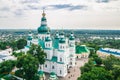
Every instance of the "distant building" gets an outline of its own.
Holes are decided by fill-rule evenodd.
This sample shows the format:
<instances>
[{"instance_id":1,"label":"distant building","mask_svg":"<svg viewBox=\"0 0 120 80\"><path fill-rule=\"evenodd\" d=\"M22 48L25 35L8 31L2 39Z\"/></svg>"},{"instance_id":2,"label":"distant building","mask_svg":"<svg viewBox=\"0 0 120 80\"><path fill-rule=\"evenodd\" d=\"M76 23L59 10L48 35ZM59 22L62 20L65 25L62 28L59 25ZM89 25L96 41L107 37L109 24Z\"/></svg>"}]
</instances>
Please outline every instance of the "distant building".
<instances>
[{"instance_id":1,"label":"distant building","mask_svg":"<svg viewBox=\"0 0 120 80\"><path fill-rule=\"evenodd\" d=\"M83 58L88 58L90 53L89 49L84 45L77 45L76 48L76 56L78 59Z\"/></svg>"},{"instance_id":2,"label":"distant building","mask_svg":"<svg viewBox=\"0 0 120 80\"><path fill-rule=\"evenodd\" d=\"M117 57L120 57L120 50L119 49L107 48L100 48L97 52L98 56L99 56L104 58L110 55L113 55Z\"/></svg>"},{"instance_id":3,"label":"distant building","mask_svg":"<svg viewBox=\"0 0 120 80\"><path fill-rule=\"evenodd\" d=\"M15 58L16 57L12 56L12 49L10 48L5 50L0 51L0 63L7 60L15 60Z\"/></svg>"}]
</instances>

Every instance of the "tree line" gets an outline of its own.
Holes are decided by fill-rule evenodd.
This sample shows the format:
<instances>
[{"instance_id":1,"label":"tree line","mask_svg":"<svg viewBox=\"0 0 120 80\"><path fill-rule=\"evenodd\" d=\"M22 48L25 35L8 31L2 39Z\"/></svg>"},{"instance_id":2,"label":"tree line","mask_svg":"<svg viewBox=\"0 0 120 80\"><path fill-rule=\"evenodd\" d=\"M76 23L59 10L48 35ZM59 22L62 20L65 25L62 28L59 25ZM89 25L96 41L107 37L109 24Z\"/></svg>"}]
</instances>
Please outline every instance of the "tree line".
<instances>
[{"instance_id":1,"label":"tree line","mask_svg":"<svg viewBox=\"0 0 120 80\"><path fill-rule=\"evenodd\" d=\"M16 41L12 40L14 41L10 41L0 42L0 50L4 50L8 48L9 47L10 47L14 50L16 50L24 48L24 46L28 45L27 44L27 41L24 39L20 39Z\"/></svg>"},{"instance_id":2,"label":"tree line","mask_svg":"<svg viewBox=\"0 0 120 80\"><path fill-rule=\"evenodd\" d=\"M89 63L87 63L82 67L80 68L81 72L81 76L77 79L80 80L120 80L120 59L112 55L111 55L104 59L102 59L97 55L94 53L92 53L88 62Z\"/></svg>"},{"instance_id":3,"label":"tree line","mask_svg":"<svg viewBox=\"0 0 120 80\"><path fill-rule=\"evenodd\" d=\"M41 47L42 46L35 45L33 44L30 48L30 49L27 53L26 55L24 52L16 53L15 51L13 54L16 58L17 56L17 60L13 61L11 60L2 62L1 64L0 62L0 74L3 74L3 76L7 74L9 74L13 71L12 70L16 69L15 73L13 74L15 75L22 78L26 80L39 80L39 75L37 74L38 72L39 65L43 65L45 62L46 54Z\"/></svg>"}]
</instances>

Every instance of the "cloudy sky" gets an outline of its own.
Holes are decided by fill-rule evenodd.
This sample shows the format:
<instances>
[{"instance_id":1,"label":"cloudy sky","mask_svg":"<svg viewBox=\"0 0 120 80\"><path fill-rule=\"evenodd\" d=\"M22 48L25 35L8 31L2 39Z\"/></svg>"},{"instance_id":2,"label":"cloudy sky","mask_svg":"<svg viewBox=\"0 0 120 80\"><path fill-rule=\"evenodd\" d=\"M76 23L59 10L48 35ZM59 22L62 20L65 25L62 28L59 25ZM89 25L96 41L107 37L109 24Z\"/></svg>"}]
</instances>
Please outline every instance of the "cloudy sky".
<instances>
[{"instance_id":1,"label":"cloudy sky","mask_svg":"<svg viewBox=\"0 0 120 80\"><path fill-rule=\"evenodd\" d=\"M37 29L40 25L40 20L42 15L42 9L45 8L45 10L48 26L52 29L92 29L111 29L120 30L120 0L0 0L0 29Z\"/></svg>"}]
</instances>

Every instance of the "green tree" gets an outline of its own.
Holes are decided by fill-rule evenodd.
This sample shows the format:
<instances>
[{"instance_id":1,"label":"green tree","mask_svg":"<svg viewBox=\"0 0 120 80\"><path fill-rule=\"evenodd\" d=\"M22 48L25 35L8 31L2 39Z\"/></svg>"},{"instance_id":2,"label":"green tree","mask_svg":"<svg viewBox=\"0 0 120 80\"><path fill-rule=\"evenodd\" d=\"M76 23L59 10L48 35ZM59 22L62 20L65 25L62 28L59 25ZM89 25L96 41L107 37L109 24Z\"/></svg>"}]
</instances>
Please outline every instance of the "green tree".
<instances>
[{"instance_id":1,"label":"green tree","mask_svg":"<svg viewBox=\"0 0 120 80\"><path fill-rule=\"evenodd\" d=\"M95 61L97 65L101 65L102 63L102 59L99 57L95 57L94 60Z\"/></svg>"},{"instance_id":2,"label":"green tree","mask_svg":"<svg viewBox=\"0 0 120 80\"><path fill-rule=\"evenodd\" d=\"M113 67L113 71L112 72L114 76L114 80L120 80L120 66L119 65L116 65Z\"/></svg>"},{"instance_id":3,"label":"green tree","mask_svg":"<svg viewBox=\"0 0 120 80\"><path fill-rule=\"evenodd\" d=\"M20 53L14 52L11 54L14 55L16 57L21 56L25 54L24 52L18 52Z\"/></svg>"},{"instance_id":4,"label":"green tree","mask_svg":"<svg viewBox=\"0 0 120 80\"><path fill-rule=\"evenodd\" d=\"M120 61L120 60L115 57L116 56L111 55L109 56L104 60L103 61L104 66L105 64L105 69L108 70L112 70L114 65L120 63L120 62L117 61Z\"/></svg>"},{"instance_id":5,"label":"green tree","mask_svg":"<svg viewBox=\"0 0 120 80\"><path fill-rule=\"evenodd\" d=\"M19 39L17 42L17 48L20 49L25 48L23 47L27 45L27 41L24 39Z\"/></svg>"},{"instance_id":6,"label":"green tree","mask_svg":"<svg viewBox=\"0 0 120 80\"><path fill-rule=\"evenodd\" d=\"M94 66L92 59L91 61L90 59L88 63L84 63L86 64L84 66L80 68L81 72L82 75L84 72L89 72Z\"/></svg>"},{"instance_id":7,"label":"green tree","mask_svg":"<svg viewBox=\"0 0 120 80\"><path fill-rule=\"evenodd\" d=\"M6 61L5 61L1 63L0 64L0 74L7 74L11 72L14 68L16 63L17 62L12 60L8 60Z\"/></svg>"},{"instance_id":8,"label":"green tree","mask_svg":"<svg viewBox=\"0 0 120 80\"><path fill-rule=\"evenodd\" d=\"M16 67L23 71L23 78L25 78L27 80L35 80L35 76L37 75L38 67L39 67L39 63L38 59L29 54L30 55L23 55L18 57L16 66L18 66Z\"/></svg>"},{"instance_id":9,"label":"green tree","mask_svg":"<svg viewBox=\"0 0 120 80\"><path fill-rule=\"evenodd\" d=\"M113 78L112 74L108 71L107 72L104 68L100 67L96 67L92 68L92 70L88 72L83 73L81 76L81 77L78 78L78 80L113 80Z\"/></svg>"},{"instance_id":10,"label":"green tree","mask_svg":"<svg viewBox=\"0 0 120 80\"><path fill-rule=\"evenodd\" d=\"M41 47L42 46L32 44L32 46L31 46L29 51L27 52L29 53L33 55L33 56L39 60L39 62L41 65L44 64L46 58L46 54Z\"/></svg>"}]
</instances>

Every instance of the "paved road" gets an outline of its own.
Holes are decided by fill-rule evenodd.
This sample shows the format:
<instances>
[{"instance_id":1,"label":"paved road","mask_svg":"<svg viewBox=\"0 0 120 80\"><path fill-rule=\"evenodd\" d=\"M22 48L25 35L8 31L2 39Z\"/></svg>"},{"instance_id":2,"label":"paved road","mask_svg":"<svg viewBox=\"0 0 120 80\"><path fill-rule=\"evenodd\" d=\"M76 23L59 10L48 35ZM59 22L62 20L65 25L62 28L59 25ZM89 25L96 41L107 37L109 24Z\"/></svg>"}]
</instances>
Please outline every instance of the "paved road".
<instances>
[{"instance_id":1,"label":"paved road","mask_svg":"<svg viewBox=\"0 0 120 80\"><path fill-rule=\"evenodd\" d=\"M80 59L75 62L77 63L76 66L70 69L70 73L66 74L68 75L63 78L59 78L59 80L77 80L77 79L80 75L80 67L83 66L87 61L88 63L88 59Z\"/></svg>"}]
</instances>

